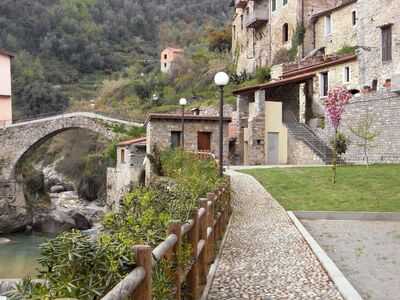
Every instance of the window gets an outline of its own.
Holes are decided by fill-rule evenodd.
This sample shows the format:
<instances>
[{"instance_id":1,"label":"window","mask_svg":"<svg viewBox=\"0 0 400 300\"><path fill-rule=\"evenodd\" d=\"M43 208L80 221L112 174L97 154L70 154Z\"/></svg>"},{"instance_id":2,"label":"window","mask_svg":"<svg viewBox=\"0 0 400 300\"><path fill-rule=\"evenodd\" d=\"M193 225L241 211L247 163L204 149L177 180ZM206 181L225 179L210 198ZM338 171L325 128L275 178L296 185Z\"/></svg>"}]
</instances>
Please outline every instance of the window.
<instances>
[{"instance_id":1,"label":"window","mask_svg":"<svg viewBox=\"0 0 400 300\"><path fill-rule=\"evenodd\" d=\"M168 57L166 53L164 56L164 59L167 59Z\"/></svg>"},{"instance_id":2,"label":"window","mask_svg":"<svg viewBox=\"0 0 400 300\"><path fill-rule=\"evenodd\" d=\"M171 134L171 148L179 148L181 145L181 132L179 131L172 131Z\"/></svg>"},{"instance_id":3,"label":"window","mask_svg":"<svg viewBox=\"0 0 400 300\"><path fill-rule=\"evenodd\" d=\"M348 66L344 68L344 82L346 83L350 82L351 78L351 71L349 66Z\"/></svg>"},{"instance_id":4,"label":"window","mask_svg":"<svg viewBox=\"0 0 400 300\"><path fill-rule=\"evenodd\" d=\"M121 149L121 163L125 163L126 160L125 155L125 149Z\"/></svg>"},{"instance_id":5,"label":"window","mask_svg":"<svg viewBox=\"0 0 400 300\"><path fill-rule=\"evenodd\" d=\"M392 59L392 29L391 25L389 25L381 28L382 32L382 59L384 62L387 61L391 61Z\"/></svg>"},{"instance_id":6,"label":"window","mask_svg":"<svg viewBox=\"0 0 400 300\"><path fill-rule=\"evenodd\" d=\"M243 27L244 19L244 15L241 15L241 30L243 30L244 26Z\"/></svg>"},{"instance_id":7,"label":"window","mask_svg":"<svg viewBox=\"0 0 400 300\"><path fill-rule=\"evenodd\" d=\"M320 79L321 97L325 97L328 96L329 88L329 79L328 72L324 72L320 74Z\"/></svg>"},{"instance_id":8,"label":"window","mask_svg":"<svg viewBox=\"0 0 400 300\"><path fill-rule=\"evenodd\" d=\"M272 0L272 11L276 11L277 5L277 4L276 0Z\"/></svg>"},{"instance_id":9,"label":"window","mask_svg":"<svg viewBox=\"0 0 400 300\"><path fill-rule=\"evenodd\" d=\"M287 5L288 1L289 0L283 0L283 6Z\"/></svg>"},{"instance_id":10,"label":"window","mask_svg":"<svg viewBox=\"0 0 400 300\"><path fill-rule=\"evenodd\" d=\"M352 14L352 24L354 27L357 23L357 15L356 11L353 11Z\"/></svg>"},{"instance_id":11,"label":"window","mask_svg":"<svg viewBox=\"0 0 400 300\"><path fill-rule=\"evenodd\" d=\"M236 39L236 27L237 26L233 25L233 38Z\"/></svg>"},{"instance_id":12,"label":"window","mask_svg":"<svg viewBox=\"0 0 400 300\"><path fill-rule=\"evenodd\" d=\"M325 36L327 36L331 34L332 32L332 20L330 15L329 15L325 17Z\"/></svg>"},{"instance_id":13,"label":"window","mask_svg":"<svg viewBox=\"0 0 400 300\"><path fill-rule=\"evenodd\" d=\"M283 26L282 32L283 36L283 43L285 43L289 41L289 28L288 23L285 23Z\"/></svg>"},{"instance_id":14,"label":"window","mask_svg":"<svg viewBox=\"0 0 400 300\"><path fill-rule=\"evenodd\" d=\"M372 82L372 91L377 91L378 85L378 80L376 79L375 78Z\"/></svg>"},{"instance_id":15,"label":"window","mask_svg":"<svg viewBox=\"0 0 400 300\"><path fill-rule=\"evenodd\" d=\"M164 63L164 68L167 68L167 63Z\"/></svg>"}]
</instances>

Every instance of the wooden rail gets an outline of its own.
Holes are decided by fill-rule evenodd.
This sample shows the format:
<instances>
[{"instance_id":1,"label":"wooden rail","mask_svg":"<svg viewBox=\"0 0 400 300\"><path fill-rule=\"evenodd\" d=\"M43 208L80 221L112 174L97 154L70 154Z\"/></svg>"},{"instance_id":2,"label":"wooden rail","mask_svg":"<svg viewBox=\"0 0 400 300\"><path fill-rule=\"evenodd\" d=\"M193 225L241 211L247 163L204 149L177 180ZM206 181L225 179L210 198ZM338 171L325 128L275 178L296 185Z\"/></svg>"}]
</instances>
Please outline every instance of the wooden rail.
<instances>
[{"instance_id":1,"label":"wooden rail","mask_svg":"<svg viewBox=\"0 0 400 300\"><path fill-rule=\"evenodd\" d=\"M185 299L195 300L200 299L201 293L207 282L207 276L211 265L215 259L216 255L216 243L221 240L224 234L232 212L231 205L230 184L228 179L215 192L207 194L207 198L203 199L199 199L198 208L192 212L192 218L188 223L184 224L174 223L169 226L167 238L154 249L148 246L135 246L136 268L129 274L105 296L101 300L123 300L127 299L144 300L148 300L152 299L152 269L163 259L169 261L175 265L174 271L175 275L173 294L176 300L182 299L182 287L184 283L189 290L186 290ZM189 265L184 268L177 262L183 239L191 244L191 257L188 263Z\"/></svg>"}]
</instances>

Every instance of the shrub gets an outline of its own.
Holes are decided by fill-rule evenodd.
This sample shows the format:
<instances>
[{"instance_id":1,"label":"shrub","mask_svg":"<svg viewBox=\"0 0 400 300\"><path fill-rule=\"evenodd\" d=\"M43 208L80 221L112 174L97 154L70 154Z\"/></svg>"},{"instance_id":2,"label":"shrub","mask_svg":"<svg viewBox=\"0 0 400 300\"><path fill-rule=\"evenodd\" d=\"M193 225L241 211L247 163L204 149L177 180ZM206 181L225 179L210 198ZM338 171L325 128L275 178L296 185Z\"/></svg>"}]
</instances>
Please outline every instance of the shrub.
<instances>
[{"instance_id":1,"label":"shrub","mask_svg":"<svg viewBox=\"0 0 400 300\"><path fill-rule=\"evenodd\" d=\"M351 46L347 45L343 45L343 47L337 51L337 54L340 55L355 54L356 48L356 47Z\"/></svg>"},{"instance_id":2,"label":"shrub","mask_svg":"<svg viewBox=\"0 0 400 300\"><path fill-rule=\"evenodd\" d=\"M258 83L262 83L270 80L271 78L271 69L268 67L260 67L262 68L257 68L255 77Z\"/></svg>"},{"instance_id":3,"label":"shrub","mask_svg":"<svg viewBox=\"0 0 400 300\"><path fill-rule=\"evenodd\" d=\"M47 281L48 285L35 284L27 277L12 293L12 300L37 299L74 298L84 300L93 300L100 299L131 271L134 267L134 260L132 247L137 244L146 244L152 247L156 246L166 238L166 229L171 222L177 222L186 223L191 217L191 213L196 206L199 197L214 189L220 180L214 160L196 160L194 154L186 153L180 150L169 150L160 154L163 172L170 178L156 181L149 187L139 187L126 195L123 200L119 211L107 214L103 220L104 230L95 240L76 231L62 234L53 240L42 245L40 263L41 278ZM171 271L174 266L162 260L155 269L153 277L153 294L156 299L171 299L172 283L174 279ZM178 264L184 266L190 258L190 245L184 242L178 254Z\"/></svg>"}]
</instances>

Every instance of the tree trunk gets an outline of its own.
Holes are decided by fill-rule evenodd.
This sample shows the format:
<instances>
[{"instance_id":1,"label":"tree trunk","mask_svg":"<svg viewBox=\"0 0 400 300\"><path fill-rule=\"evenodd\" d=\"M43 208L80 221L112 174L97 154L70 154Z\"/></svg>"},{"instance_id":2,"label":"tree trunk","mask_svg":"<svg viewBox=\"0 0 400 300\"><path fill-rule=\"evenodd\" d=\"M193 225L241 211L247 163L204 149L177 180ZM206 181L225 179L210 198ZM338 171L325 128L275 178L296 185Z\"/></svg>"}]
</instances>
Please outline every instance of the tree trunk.
<instances>
[{"instance_id":1,"label":"tree trunk","mask_svg":"<svg viewBox=\"0 0 400 300\"><path fill-rule=\"evenodd\" d=\"M336 184L337 168L337 129L335 129L334 143L333 148L333 156L332 169L333 173L332 178L332 183L335 184Z\"/></svg>"}]
</instances>

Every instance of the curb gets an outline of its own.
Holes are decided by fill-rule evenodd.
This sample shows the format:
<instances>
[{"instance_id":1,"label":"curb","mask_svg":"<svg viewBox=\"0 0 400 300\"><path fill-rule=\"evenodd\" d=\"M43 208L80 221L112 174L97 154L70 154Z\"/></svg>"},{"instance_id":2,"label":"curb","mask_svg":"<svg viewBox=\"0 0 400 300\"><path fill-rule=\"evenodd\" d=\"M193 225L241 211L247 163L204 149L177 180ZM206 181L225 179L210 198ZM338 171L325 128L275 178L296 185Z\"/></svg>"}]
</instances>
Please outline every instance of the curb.
<instances>
[{"instance_id":1,"label":"curb","mask_svg":"<svg viewBox=\"0 0 400 300\"><path fill-rule=\"evenodd\" d=\"M288 210L287 214L303 237L324 268L331 279L334 283L345 300L364 300L357 291L347 279L344 275L326 253L319 245L310 234L297 218L293 212L289 211Z\"/></svg>"},{"instance_id":2,"label":"curb","mask_svg":"<svg viewBox=\"0 0 400 300\"><path fill-rule=\"evenodd\" d=\"M206 300L208 299L208 295L213 283L215 276L217 270L219 265L222 254L227 238L228 235L230 231L231 224L234 214L234 212L231 216L227 226L225 234L220 246L217 256L214 262L211 266L207 277L207 284L204 289L201 297L200 300Z\"/></svg>"},{"instance_id":3,"label":"curb","mask_svg":"<svg viewBox=\"0 0 400 300\"><path fill-rule=\"evenodd\" d=\"M345 220L368 221L379 221L400 222L400 213L396 212L357 212L327 211L293 211L293 213L296 217L300 219L315 220Z\"/></svg>"}]
</instances>

